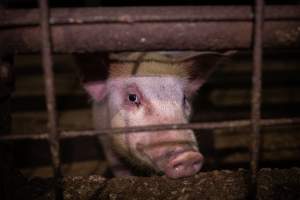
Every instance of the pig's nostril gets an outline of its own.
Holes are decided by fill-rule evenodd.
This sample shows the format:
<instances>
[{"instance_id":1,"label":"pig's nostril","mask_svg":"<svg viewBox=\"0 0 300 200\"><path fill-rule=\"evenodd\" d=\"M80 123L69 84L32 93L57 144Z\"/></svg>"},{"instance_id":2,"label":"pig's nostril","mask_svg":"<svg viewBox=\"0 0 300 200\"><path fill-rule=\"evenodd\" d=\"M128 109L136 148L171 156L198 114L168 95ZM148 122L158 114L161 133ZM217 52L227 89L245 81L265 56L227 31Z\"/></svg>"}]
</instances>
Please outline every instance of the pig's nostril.
<instances>
[{"instance_id":1,"label":"pig's nostril","mask_svg":"<svg viewBox=\"0 0 300 200\"><path fill-rule=\"evenodd\" d=\"M197 162L193 164L193 168L196 169L197 169L200 164L200 162Z\"/></svg>"},{"instance_id":2,"label":"pig's nostril","mask_svg":"<svg viewBox=\"0 0 300 200\"><path fill-rule=\"evenodd\" d=\"M170 161L166 168L166 169L165 173L171 178L179 178L184 177L191 176L197 173L200 169L202 167L203 159L202 155L198 152L184 152L176 157Z\"/></svg>"},{"instance_id":3,"label":"pig's nostril","mask_svg":"<svg viewBox=\"0 0 300 200\"><path fill-rule=\"evenodd\" d=\"M196 161L198 162L193 163L192 168L193 166L194 170L198 172L202 166L202 160L200 163L200 161Z\"/></svg>"},{"instance_id":4,"label":"pig's nostril","mask_svg":"<svg viewBox=\"0 0 300 200\"><path fill-rule=\"evenodd\" d=\"M174 170L178 172L179 171L184 170L184 165L181 163L179 163L173 166Z\"/></svg>"},{"instance_id":5,"label":"pig's nostril","mask_svg":"<svg viewBox=\"0 0 300 200\"><path fill-rule=\"evenodd\" d=\"M193 168L190 170L194 170L196 171L200 170L200 168L202 164L202 162L201 162L199 160L195 161L196 162L190 164L188 163L178 163L173 166L174 170L178 172L180 171L187 170L189 168Z\"/></svg>"}]
</instances>

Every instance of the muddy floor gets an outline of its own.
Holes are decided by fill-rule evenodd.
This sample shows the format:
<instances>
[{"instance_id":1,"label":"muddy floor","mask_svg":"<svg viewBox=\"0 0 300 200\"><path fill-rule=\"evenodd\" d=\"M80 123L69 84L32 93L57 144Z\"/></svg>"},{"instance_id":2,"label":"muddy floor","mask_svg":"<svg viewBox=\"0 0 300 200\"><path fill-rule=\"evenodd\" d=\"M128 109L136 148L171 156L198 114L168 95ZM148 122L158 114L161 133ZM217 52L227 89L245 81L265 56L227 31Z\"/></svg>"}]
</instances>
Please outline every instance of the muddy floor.
<instances>
[{"instance_id":1,"label":"muddy floor","mask_svg":"<svg viewBox=\"0 0 300 200\"><path fill-rule=\"evenodd\" d=\"M100 176L75 176L65 177L60 181L59 188L63 190L63 196L65 200L71 200L126 199L135 200L154 199L175 199L179 200L200 199L249 199L254 194L250 184L250 176L247 170L240 169L235 171L224 170L220 171L202 172L192 177L174 180L168 178L164 176L140 177L127 177L107 179ZM276 199L289 200L300 199L300 168L293 168L289 169L261 169L258 174L256 190L257 192L257 199ZM20 175L15 173L14 179L10 179L11 199L36 199L40 200L47 199L54 199L53 186L53 179L40 179L25 180Z\"/></svg>"}]
</instances>

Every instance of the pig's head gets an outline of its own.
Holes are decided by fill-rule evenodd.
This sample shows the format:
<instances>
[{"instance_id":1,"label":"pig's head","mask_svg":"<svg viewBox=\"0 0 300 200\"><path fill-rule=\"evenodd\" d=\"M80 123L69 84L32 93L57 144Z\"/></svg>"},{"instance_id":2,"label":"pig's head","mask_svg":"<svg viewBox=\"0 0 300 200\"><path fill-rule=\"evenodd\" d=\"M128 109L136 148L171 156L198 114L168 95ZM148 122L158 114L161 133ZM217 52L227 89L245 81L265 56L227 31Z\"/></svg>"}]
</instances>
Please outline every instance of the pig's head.
<instances>
[{"instance_id":1,"label":"pig's head","mask_svg":"<svg viewBox=\"0 0 300 200\"><path fill-rule=\"evenodd\" d=\"M109 73L108 79L104 81L97 81L87 82L84 86L95 102L107 99L111 127L123 127L164 124L180 124L188 123L191 112L190 100L193 95L204 83L220 61L222 61L226 54L208 53L129 53L115 54L110 56ZM119 153L138 163L151 167L151 168L164 173L171 178L179 178L193 175L199 171L203 163L203 156L198 150L197 142L192 130L173 130L169 131L116 134L110 136L112 143L116 148Z\"/></svg>"}]
</instances>

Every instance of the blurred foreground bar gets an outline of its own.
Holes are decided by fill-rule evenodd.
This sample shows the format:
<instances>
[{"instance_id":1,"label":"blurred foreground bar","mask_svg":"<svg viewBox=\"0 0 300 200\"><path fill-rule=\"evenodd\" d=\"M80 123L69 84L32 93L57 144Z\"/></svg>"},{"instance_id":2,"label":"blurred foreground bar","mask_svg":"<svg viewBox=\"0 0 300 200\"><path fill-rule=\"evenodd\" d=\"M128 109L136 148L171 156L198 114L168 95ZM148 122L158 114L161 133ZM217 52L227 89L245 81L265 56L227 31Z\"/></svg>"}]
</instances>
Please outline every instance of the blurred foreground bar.
<instances>
[{"instance_id":1,"label":"blurred foreground bar","mask_svg":"<svg viewBox=\"0 0 300 200\"><path fill-rule=\"evenodd\" d=\"M252 46L253 30L253 11L251 6L192 6L178 7L123 7L119 8L109 7L87 8L59 8L51 9L51 19L54 51L60 53L137 50L215 50L238 49L248 49ZM2 10L0 18L0 51L15 53L35 53L40 51L40 30L38 26L38 10L34 9ZM264 48L300 48L300 6L266 6Z\"/></svg>"}]
</instances>

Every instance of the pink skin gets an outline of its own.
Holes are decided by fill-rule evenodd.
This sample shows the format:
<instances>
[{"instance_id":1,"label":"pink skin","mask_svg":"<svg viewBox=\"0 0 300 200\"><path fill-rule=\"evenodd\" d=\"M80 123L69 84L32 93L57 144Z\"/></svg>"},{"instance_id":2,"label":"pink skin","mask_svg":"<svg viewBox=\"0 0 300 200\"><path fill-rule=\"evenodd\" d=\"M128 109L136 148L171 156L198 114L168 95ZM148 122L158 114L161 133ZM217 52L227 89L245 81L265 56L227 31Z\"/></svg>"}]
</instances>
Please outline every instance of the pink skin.
<instances>
[{"instance_id":1,"label":"pink skin","mask_svg":"<svg viewBox=\"0 0 300 200\"><path fill-rule=\"evenodd\" d=\"M187 123L191 110L188 99L199 89L219 63L223 61L225 57L230 56L230 53L221 54L215 53L193 53L185 55L178 54L173 55L179 57L179 61L185 61L185 67L189 68L189 80L175 76L133 76L120 78L111 78L107 80L95 82L95 81L86 82L84 87L94 101L93 108L94 122L96 129L112 127L123 127L164 124L183 123ZM107 134L101 138L102 143L107 158L116 176L131 175L130 171L128 170L119 158L121 155L136 164L150 167L155 170L164 172L169 178L180 178L194 175L201 169L203 162L203 156L199 153L196 140L193 131L189 130L183 130L179 131L168 131L135 133L114 135ZM158 66L160 62L151 64Z\"/></svg>"},{"instance_id":2,"label":"pink skin","mask_svg":"<svg viewBox=\"0 0 300 200\"><path fill-rule=\"evenodd\" d=\"M164 146L164 143L160 142L155 142L161 146L149 148L144 148L139 144L137 150L143 153L144 156L149 158L152 162L153 166L159 171L163 171L168 177L173 178L178 178L185 177L193 175L198 172L201 168L203 164L203 157L201 153L199 153L197 148L192 144L177 144L170 146ZM157 133L156 141L166 139L158 135L165 135L165 137L168 137L175 132L169 132L165 133ZM154 144L156 143L150 143L150 144Z\"/></svg>"},{"instance_id":3,"label":"pink skin","mask_svg":"<svg viewBox=\"0 0 300 200\"><path fill-rule=\"evenodd\" d=\"M147 125L181 123L187 123L190 112L189 104L184 97L184 90L187 82L183 79L171 77L135 77L123 79L113 79L108 81L99 91L103 92L103 88L106 88L107 98L109 110L109 114L112 127L136 126ZM203 156L199 153L196 140L192 130L184 131L164 131L148 133L137 133L125 134L118 138L112 135L112 145L117 153L127 156L131 156L130 160L134 160L135 163L141 163L157 171L161 171L171 178L179 178L193 175L199 171L203 163ZM89 94L96 94L95 100L103 98L95 89L95 85L92 84L90 88L86 85L90 90ZM119 168L120 164L116 159L112 157L113 152L111 152L108 159L113 161L115 166ZM122 168L114 174L119 175L126 174ZM118 116L118 120L113 120L114 116Z\"/></svg>"}]
</instances>

